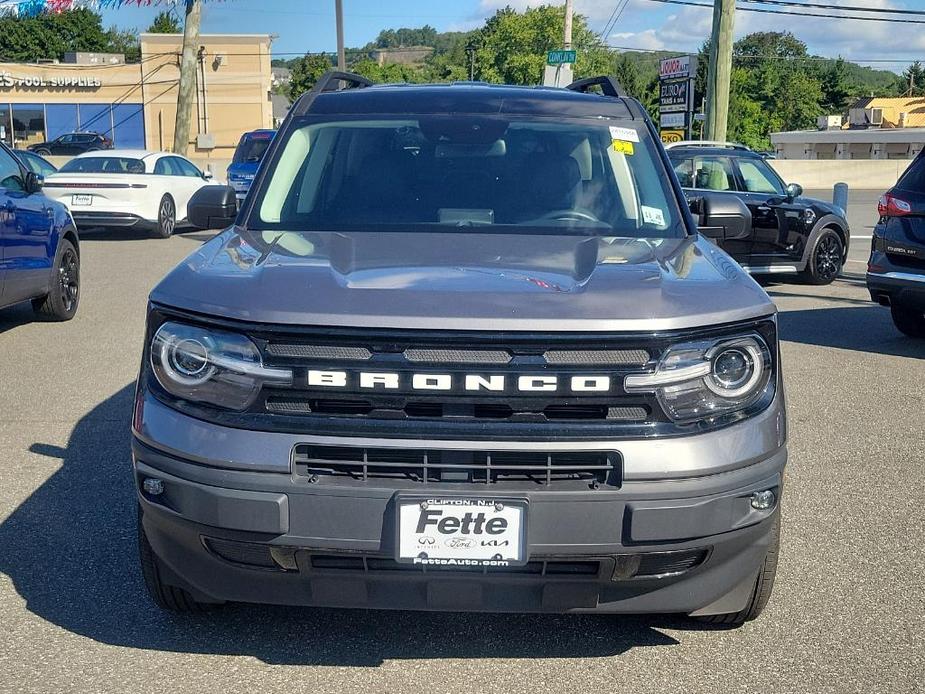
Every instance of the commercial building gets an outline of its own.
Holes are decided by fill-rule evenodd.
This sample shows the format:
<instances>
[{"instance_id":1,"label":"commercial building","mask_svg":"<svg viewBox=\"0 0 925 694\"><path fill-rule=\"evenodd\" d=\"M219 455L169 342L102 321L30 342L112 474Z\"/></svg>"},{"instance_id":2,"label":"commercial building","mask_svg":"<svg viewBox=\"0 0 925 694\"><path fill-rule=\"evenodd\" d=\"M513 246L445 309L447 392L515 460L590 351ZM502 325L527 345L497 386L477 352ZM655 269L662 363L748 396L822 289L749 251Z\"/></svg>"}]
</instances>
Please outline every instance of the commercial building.
<instances>
[{"instance_id":1,"label":"commercial building","mask_svg":"<svg viewBox=\"0 0 925 694\"><path fill-rule=\"evenodd\" d=\"M0 137L9 145L21 148L74 131L96 132L112 138L116 147L163 149L172 147L175 122L182 34L141 34L141 62L132 64L104 54L68 54L62 63L0 63ZM274 126L271 98L270 35L200 35L196 92L188 154L202 160L229 160L242 132Z\"/></svg>"},{"instance_id":2,"label":"commercial building","mask_svg":"<svg viewBox=\"0 0 925 694\"><path fill-rule=\"evenodd\" d=\"M867 98L858 100L849 110L847 121L841 116L824 116L819 119L819 129L813 130L772 133L770 137L778 159L843 160L862 159L885 160L907 160L915 157L925 146L925 97Z\"/></svg>"}]
</instances>

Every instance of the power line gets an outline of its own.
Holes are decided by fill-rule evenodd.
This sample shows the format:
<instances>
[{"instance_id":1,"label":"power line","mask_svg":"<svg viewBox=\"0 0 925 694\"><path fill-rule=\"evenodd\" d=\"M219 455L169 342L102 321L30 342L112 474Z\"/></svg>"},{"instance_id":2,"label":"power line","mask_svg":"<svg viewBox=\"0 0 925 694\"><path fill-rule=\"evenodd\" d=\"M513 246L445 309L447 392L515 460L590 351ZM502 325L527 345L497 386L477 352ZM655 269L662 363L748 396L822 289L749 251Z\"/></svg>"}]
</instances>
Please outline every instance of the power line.
<instances>
[{"instance_id":1,"label":"power line","mask_svg":"<svg viewBox=\"0 0 925 694\"><path fill-rule=\"evenodd\" d=\"M886 64L898 64L920 60L920 57L904 57L885 59L851 59L843 57L832 58L817 56L792 56L770 55L734 55L732 60L782 60L806 62L836 62L840 60L857 64L877 63ZM606 47L618 50L665 55L683 53L699 54L699 49L681 50L654 49L650 48L614 45L607 43Z\"/></svg>"},{"instance_id":2,"label":"power line","mask_svg":"<svg viewBox=\"0 0 925 694\"><path fill-rule=\"evenodd\" d=\"M807 2L797 2L793 0L744 0L742 1L760 4L815 8L837 10L852 11L870 13L897 14L908 15L925 16L925 11L921 10L896 9L882 8L872 8L856 6L847 6Z\"/></svg>"},{"instance_id":3,"label":"power line","mask_svg":"<svg viewBox=\"0 0 925 694\"><path fill-rule=\"evenodd\" d=\"M843 19L861 21L913 24L925 24L925 20L920 20L878 17L863 17L847 15L835 15L773 9L739 6L737 10L767 14L796 16L803 17L814 17L826 19ZM712 9L714 5L701 2L695 2L691 0L647 0L653 2L667 4L707 8ZM756 0L741 0L745 2ZM834 9L844 9L839 7Z\"/></svg>"},{"instance_id":4,"label":"power line","mask_svg":"<svg viewBox=\"0 0 925 694\"><path fill-rule=\"evenodd\" d=\"M628 5L629 0L618 0L614 7L613 11L599 36L599 40L606 40L606 36L612 31L620 17Z\"/></svg>"}]
</instances>

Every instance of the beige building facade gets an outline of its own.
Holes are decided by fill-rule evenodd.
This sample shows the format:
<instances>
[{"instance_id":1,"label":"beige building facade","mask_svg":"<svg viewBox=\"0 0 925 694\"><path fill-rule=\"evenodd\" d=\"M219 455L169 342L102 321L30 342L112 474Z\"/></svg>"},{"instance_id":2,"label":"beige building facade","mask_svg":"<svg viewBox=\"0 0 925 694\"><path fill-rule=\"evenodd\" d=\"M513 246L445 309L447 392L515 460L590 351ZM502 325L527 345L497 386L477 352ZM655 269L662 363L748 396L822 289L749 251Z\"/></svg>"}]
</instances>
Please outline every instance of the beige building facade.
<instances>
[{"instance_id":1,"label":"beige building facade","mask_svg":"<svg viewBox=\"0 0 925 694\"><path fill-rule=\"evenodd\" d=\"M169 149L173 144L182 36L177 34L141 34L141 63L131 64L104 62L89 64L59 63L0 63L0 139L16 148L51 140L67 132L97 132L113 139L115 147ZM271 39L268 35L239 35L219 34L200 36L197 66L197 79L188 154L198 160L229 160L242 132L273 126L270 55Z\"/></svg>"}]
</instances>

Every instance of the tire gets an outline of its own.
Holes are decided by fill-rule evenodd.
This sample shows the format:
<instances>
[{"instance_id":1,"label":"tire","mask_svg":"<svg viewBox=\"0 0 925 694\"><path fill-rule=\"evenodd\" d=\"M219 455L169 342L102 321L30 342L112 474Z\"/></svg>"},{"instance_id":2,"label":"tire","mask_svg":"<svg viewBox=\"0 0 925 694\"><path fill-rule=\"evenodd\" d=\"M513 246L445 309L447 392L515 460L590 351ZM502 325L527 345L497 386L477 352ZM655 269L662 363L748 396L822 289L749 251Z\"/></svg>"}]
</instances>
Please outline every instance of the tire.
<instances>
[{"instance_id":1,"label":"tire","mask_svg":"<svg viewBox=\"0 0 925 694\"><path fill-rule=\"evenodd\" d=\"M834 281L842 272L844 260L844 245L838 233L830 228L825 228L818 237L810 255L807 267L801 274L804 280L810 284L817 285L827 285Z\"/></svg>"},{"instance_id":2,"label":"tire","mask_svg":"<svg viewBox=\"0 0 925 694\"><path fill-rule=\"evenodd\" d=\"M774 584L778 562L780 543L780 510L778 510L775 517L772 533L771 541L757 577L753 591L748 603L744 609L739 612L695 617L698 621L702 623L737 627L755 619L763 612L771 596Z\"/></svg>"},{"instance_id":3,"label":"tire","mask_svg":"<svg viewBox=\"0 0 925 694\"><path fill-rule=\"evenodd\" d=\"M54 321L69 321L76 315L80 297L80 261L78 252L74 245L67 239L61 239L53 268L53 283L49 293L44 297L33 301L33 309L38 315L47 320Z\"/></svg>"},{"instance_id":4,"label":"tire","mask_svg":"<svg viewBox=\"0 0 925 694\"><path fill-rule=\"evenodd\" d=\"M35 150L35 153L41 156L51 156L51 151L47 149L37 149L39 150Z\"/></svg>"},{"instance_id":5,"label":"tire","mask_svg":"<svg viewBox=\"0 0 925 694\"><path fill-rule=\"evenodd\" d=\"M142 525L142 513L139 507L137 524L139 559L144 583L150 598L160 609L176 613L192 614L201 613L209 610L213 606L198 602L186 590L163 583L161 579L160 564L148 540Z\"/></svg>"},{"instance_id":6,"label":"tire","mask_svg":"<svg viewBox=\"0 0 925 694\"><path fill-rule=\"evenodd\" d=\"M172 236L176 228L176 205L173 199L169 194L165 194L161 199L158 206L158 215L154 233L155 237L166 239Z\"/></svg>"},{"instance_id":7,"label":"tire","mask_svg":"<svg viewBox=\"0 0 925 694\"><path fill-rule=\"evenodd\" d=\"M893 304L891 307L891 313L894 324L901 332L910 337L923 339L925 336L925 312L900 305Z\"/></svg>"}]
</instances>

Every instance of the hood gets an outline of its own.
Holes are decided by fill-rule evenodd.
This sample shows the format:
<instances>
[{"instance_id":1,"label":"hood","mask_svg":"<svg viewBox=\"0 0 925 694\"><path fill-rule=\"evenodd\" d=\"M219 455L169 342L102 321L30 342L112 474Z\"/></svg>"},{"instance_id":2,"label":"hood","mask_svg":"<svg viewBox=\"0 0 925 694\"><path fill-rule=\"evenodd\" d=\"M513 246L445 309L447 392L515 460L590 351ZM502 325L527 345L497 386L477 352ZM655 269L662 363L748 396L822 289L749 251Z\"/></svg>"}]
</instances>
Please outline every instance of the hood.
<instances>
[{"instance_id":1,"label":"hood","mask_svg":"<svg viewBox=\"0 0 925 694\"><path fill-rule=\"evenodd\" d=\"M709 240L700 237L656 240L555 235L495 234L463 232L413 233L319 233L263 232L268 243L232 228L206 243L171 272L152 292L151 301L180 309L246 321L279 324L392 328L549 331L645 331L706 326L770 315L776 310L766 292Z\"/></svg>"}]
</instances>

